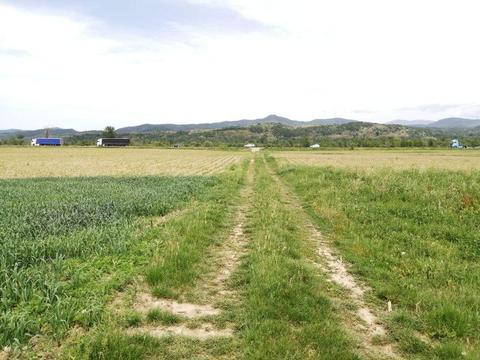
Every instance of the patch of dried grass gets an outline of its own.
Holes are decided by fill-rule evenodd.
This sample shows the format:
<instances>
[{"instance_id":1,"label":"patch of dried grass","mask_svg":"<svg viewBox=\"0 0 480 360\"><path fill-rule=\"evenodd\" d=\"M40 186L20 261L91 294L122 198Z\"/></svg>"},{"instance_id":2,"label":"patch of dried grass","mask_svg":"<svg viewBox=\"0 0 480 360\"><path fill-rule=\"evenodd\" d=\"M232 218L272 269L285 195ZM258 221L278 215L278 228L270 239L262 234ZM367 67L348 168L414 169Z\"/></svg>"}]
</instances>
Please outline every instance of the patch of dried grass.
<instances>
[{"instance_id":1,"label":"patch of dried grass","mask_svg":"<svg viewBox=\"0 0 480 360\"><path fill-rule=\"evenodd\" d=\"M282 163L286 163L296 165L319 166L331 166L341 168L348 168L364 170L375 170L385 168L391 168L400 170L411 169L415 169L424 170L429 169L462 170L467 171L476 170L480 170L480 151L474 150L428 150L420 151L398 150L355 150L351 151L286 151L272 153L276 158L280 159Z\"/></svg>"},{"instance_id":2,"label":"patch of dried grass","mask_svg":"<svg viewBox=\"0 0 480 360\"><path fill-rule=\"evenodd\" d=\"M205 150L194 150L126 148L88 148L72 147L54 148L0 147L0 178L64 177L91 176L145 176L168 175L174 176L183 175L206 175L218 173L232 165L240 162L248 153L244 152Z\"/></svg>"}]
</instances>

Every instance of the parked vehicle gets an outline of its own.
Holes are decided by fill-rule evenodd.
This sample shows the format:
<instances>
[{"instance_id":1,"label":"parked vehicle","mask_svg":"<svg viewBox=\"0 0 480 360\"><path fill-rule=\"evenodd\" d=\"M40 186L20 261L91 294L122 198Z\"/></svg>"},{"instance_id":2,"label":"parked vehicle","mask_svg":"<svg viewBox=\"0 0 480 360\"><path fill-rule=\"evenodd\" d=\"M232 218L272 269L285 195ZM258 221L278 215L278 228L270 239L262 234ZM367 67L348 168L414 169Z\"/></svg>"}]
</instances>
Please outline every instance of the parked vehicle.
<instances>
[{"instance_id":1,"label":"parked vehicle","mask_svg":"<svg viewBox=\"0 0 480 360\"><path fill-rule=\"evenodd\" d=\"M107 147L114 146L127 146L130 144L130 140L127 138L102 138L97 140L97 146Z\"/></svg>"},{"instance_id":2,"label":"parked vehicle","mask_svg":"<svg viewBox=\"0 0 480 360\"><path fill-rule=\"evenodd\" d=\"M451 148L455 148L460 149L464 147L464 145L460 143L461 142L457 139L453 139L452 141L451 139Z\"/></svg>"},{"instance_id":3,"label":"parked vehicle","mask_svg":"<svg viewBox=\"0 0 480 360\"><path fill-rule=\"evenodd\" d=\"M31 145L34 146L59 146L63 145L63 139L59 138L33 138L31 142Z\"/></svg>"}]
</instances>

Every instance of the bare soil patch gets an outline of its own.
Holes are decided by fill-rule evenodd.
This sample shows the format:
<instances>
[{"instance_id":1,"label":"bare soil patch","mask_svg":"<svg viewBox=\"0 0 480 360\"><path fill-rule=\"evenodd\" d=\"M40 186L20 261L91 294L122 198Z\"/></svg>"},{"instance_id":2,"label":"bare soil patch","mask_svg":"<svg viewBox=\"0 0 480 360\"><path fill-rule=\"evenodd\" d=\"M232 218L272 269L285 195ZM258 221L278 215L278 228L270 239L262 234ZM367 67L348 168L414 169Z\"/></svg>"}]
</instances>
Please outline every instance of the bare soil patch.
<instances>
[{"instance_id":1,"label":"bare soil patch","mask_svg":"<svg viewBox=\"0 0 480 360\"><path fill-rule=\"evenodd\" d=\"M12 352L11 352L10 348L6 347L8 348L4 348L1 352L0 350L0 360L7 360L11 358L11 356Z\"/></svg>"},{"instance_id":2,"label":"bare soil patch","mask_svg":"<svg viewBox=\"0 0 480 360\"><path fill-rule=\"evenodd\" d=\"M189 318L196 318L208 316L214 316L219 314L221 310L213 308L211 305L203 305L187 303L180 303L174 300L168 299L159 299L148 293L143 292L137 294L135 302L133 306L134 310L143 313L145 313L153 309L158 309L166 311L176 315L180 315Z\"/></svg>"},{"instance_id":3,"label":"bare soil patch","mask_svg":"<svg viewBox=\"0 0 480 360\"><path fill-rule=\"evenodd\" d=\"M130 329L126 332L130 335L137 335L141 334L148 335L153 337L160 338L171 336L180 336L198 339L199 340L207 340L212 338L225 337L231 337L233 334L233 330L229 329L217 329L211 324L205 323L196 328L190 328L184 325L149 327L139 327L134 329Z\"/></svg>"}]
</instances>

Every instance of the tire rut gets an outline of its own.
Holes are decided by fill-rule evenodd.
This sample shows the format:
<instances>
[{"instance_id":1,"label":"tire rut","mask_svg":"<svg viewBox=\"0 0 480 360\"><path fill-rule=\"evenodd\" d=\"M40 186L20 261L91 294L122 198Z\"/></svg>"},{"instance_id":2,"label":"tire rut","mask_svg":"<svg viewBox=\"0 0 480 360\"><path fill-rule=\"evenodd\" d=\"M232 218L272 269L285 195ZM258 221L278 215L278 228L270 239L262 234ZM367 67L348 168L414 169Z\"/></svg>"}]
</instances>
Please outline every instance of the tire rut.
<instances>
[{"instance_id":1,"label":"tire rut","mask_svg":"<svg viewBox=\"0 0 480 360\"><path fill-rule=\"evenodd\" d=\"M358 282L348 271L348 264L335 254L334 250L313 223L309 216L304 209L301 202L295 194L291 192L278 176L274 173L273 169L269 168L271 175L283 193L286 201L292 206L301 217L305 227L309 234L312 241L316 246L316 250L319 261L314 261L314 266L322 270L323 273L327 275L329 281L335 284L347 292L350 302L356 306L355 316L362 321L352 326L350 321L345 321L345 327L360 339L361 349L368 355L376 358L399 359L403 358L396 351L391 344L376 344L375 338L381 336L385 336L387 333L386 329L376 314L377 312L369 306L363 298L367 288Z\"/></svg>"},{"instance_id":2,"label":"tire rut","mask_svg":"<svg viewBox=\"0 0 480 360\"><path fill-rule=\"evenodd\" d=\"M246 184L241 191L241 203L235 213L235 224L230 233L227 239L217 250L212 252L212 260L216 265L215 271L208 273L201 278L193 292L200 295L203 300L210 303L214 303L226 298L234 299L236 295L233 291L228 289L228 281L239 264L241 259L246 253L246 248L248 241L245 231L245 225L247 221L247 214L249 214L251 209L251 200L253 192L252 186L253 184L253 160L251 160L246 178Z\"/></svg>"},{"instance_id":3,"label":"tire rut","mask_svg":"<svg viewBox=\"0 0 480 360\"><path fill-rule=\"evenodd\" d=\"M217 337L233 337L233 329L228 327L219 329L205 320L221 315L222 311L217 305L222 301L233 301L237 300L237 294L228 287L228 281L238 265L242 257L246 253L247 239L245 232L245 225L250 208L253 189L253 161L252 159L247 170L246 183L240 193L241 202L234 214L235 224L227 238L218 249L211 249L209 263L214 263L214 270L207 273L199 279L196 286L190 293L198 300L194 303L180 302L169 299L162 299L156 298L148 292L140 292L136 294L133 307L136 311L145 314L154 309L163 311L189 319L197 319L200 323L198 327L190 328L182 324L167 326L142 326L129 330L129 334L149 335L153 337L183 336L200 340L205 340Z\"/></svg>"}]
</instances>

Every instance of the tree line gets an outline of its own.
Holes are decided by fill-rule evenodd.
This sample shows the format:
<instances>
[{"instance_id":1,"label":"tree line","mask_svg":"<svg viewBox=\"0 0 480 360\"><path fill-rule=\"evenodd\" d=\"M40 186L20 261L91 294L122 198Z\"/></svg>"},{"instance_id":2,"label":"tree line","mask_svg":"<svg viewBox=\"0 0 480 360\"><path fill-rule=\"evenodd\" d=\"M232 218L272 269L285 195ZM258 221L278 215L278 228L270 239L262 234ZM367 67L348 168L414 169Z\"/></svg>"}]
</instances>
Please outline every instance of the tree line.
<instances>
[{"instance_id":1,"label":"tree line","mask_svg":"<svg viewBox=\"0 0 480 360\"><path fill-rule=\"evenodd\" d=\"M452 138L459 138L464 145L472 147L480 146L480 130L456 130L434 129L410 128L398 125L382 125L356 122L351 124L302 127L295 128L277 124L259 124L246 127L234 127L215 130L163 131L129 134L118 134L113 126L106 127L103 132L90 132L67 137L64 137L64 145L94 145L99 137L112 138L120 136L130 138L132 145L167 147L179 146L194 147L242 147L247 143L253 143L263 147L307 147L318 143L322 147L340 147L344 148L361 147L382 147L386 148L397 147L448 147ZM24 145L29 143L29 139L22 136L14 136L7 139L0 140L0 144L9 145Z\"/></svg>"}]
</instances>

